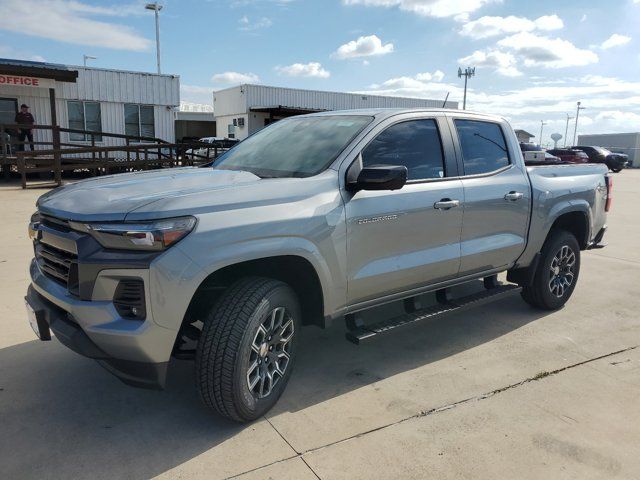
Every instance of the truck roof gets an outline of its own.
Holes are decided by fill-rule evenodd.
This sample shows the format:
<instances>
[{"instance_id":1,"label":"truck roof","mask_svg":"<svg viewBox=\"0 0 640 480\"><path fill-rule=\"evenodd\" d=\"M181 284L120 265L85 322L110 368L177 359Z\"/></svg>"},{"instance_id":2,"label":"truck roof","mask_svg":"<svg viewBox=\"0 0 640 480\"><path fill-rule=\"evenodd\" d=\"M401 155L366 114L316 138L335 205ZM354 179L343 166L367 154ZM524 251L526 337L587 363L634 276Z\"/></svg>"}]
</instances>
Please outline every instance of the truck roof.
<instances>
[{"instance_id":1,"label":"truck roof","mask_svg":"<svg viewBox=\"0 0 640 480\"><path fill-rule=\"evenodd\" d=\"M405 113L421 112L438 113L446 113L455 114L456 116L483 117L501 121L505 119L501 116L466 110L441 108L417 107L419 108L372 108L345 110L337 110L313 113L303 116L320 116L343 115L364 115L373 116L379 118L383 118Z\"/></svg>"}]
</instances>

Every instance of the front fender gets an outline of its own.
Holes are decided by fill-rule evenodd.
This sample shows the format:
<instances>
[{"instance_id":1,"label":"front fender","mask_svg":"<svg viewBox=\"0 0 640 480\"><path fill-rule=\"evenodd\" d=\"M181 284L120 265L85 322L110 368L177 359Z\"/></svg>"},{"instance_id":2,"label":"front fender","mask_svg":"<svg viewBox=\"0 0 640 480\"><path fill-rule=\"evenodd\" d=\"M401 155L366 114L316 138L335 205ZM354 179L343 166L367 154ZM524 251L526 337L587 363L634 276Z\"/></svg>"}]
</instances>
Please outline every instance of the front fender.
<instances>
[{"instance_id":1,"label":"front fender","mask_svg":"<svg viewBox=\"0 0 640 480\"><path fill-rule=\"evenodd\" d=\"M200 252L196 255L180 244L174 248L171 256L161 256L157 265L153 265L151 271L151 290L158 293L153 305L161 304L159 308L154 308L154 316L159 324L172 328L179 326L194 294L205 279L222 268L248 261L280 256L298 256L308 261L314 268L318 276L322 290L325 314L331 313L344 306L346 299L346 276L340 271L345 262L338 259L339 254L334 251L329 251L329 258L322 254L317 245L307 239L300 237L268 237L220 245L205 252Z\"/></svg>"}]
</instances>

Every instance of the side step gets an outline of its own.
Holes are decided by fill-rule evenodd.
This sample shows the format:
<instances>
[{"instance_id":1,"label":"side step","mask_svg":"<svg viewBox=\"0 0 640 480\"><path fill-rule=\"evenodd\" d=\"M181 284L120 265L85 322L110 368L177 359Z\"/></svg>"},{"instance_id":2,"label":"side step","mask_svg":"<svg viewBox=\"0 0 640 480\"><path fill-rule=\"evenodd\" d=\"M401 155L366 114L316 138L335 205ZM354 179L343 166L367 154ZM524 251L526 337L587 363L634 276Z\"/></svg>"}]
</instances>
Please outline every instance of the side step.
<instances>
[{"instance_id":1,"label":"side step","mask_svg":"<svg viewBox=\"0 0 640 480\"><path fill-rule=\"evenodd\" d=\"M346 333L346 339L358 345L378 335L387 333L397 328L415 324L421 321L459 312L488 303L506 298L521 292L522 286L512 285L502 285L467 296L451 300L409 313L388 319L369 325L364 325L360 322L347 321L349 329Z\"/></svg>"}]
</instances>

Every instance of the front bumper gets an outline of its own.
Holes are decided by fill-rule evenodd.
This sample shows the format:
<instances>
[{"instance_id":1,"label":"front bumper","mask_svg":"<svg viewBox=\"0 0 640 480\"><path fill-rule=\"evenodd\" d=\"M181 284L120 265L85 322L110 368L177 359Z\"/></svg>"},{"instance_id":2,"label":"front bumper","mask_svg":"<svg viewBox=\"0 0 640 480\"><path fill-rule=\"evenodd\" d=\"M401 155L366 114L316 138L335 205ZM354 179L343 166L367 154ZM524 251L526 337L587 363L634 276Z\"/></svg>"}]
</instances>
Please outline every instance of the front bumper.
<instances>
[{"instance_id":1,"label":"front bumper","mask_svg":"<svg viewBox=\"0 0 640 480\"><path fill-rule=\"evenodd\" d=\"M606 163L610 169L622 169L627 167L628 165L628 159L621 157L608 157Z\"/></svg>"},{"instance_id":2,"label":"front bumper","mask_svg":"<svg viewBox=\"0 0 640 480\"><path fill-rule=\"evenodd\" d=\"M80 326L72 315L37 292L33 284L28 289L25 299L34 310L37 316L43 319L59 341L68 348L83 356L97 360L100 364L126 384L138 387L153 389L163 389L165 384L168 361L162 362L146 362L117 358L107 353L94 342Z\"/></svg>"}]
</instances>

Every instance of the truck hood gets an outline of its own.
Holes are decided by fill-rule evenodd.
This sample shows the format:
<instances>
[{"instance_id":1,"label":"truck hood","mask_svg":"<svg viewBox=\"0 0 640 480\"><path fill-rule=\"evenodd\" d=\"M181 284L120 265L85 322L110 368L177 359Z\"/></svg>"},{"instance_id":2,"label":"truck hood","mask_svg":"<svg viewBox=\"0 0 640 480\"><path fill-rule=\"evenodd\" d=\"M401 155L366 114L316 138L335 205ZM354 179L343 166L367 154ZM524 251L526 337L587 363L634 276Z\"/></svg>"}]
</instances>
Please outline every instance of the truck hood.
<instances>
[{"instance_id":1,"label":"truck hood","mask_svg":"<svg viewBox=\"0 0 640 480\"><path fill-rule=\"evenodd\" d=\"M248 172L189 167L123 174L94 178L63 186L49 192L38 199L37 206L42 213L61 218L82 221L123 221L129 213L160 200L164 201L165 206L169 204L169 199L197 194L208 198L211 203L225 191L250 186L261 182L260 177Z\"/></svg>"}]
</instances>

